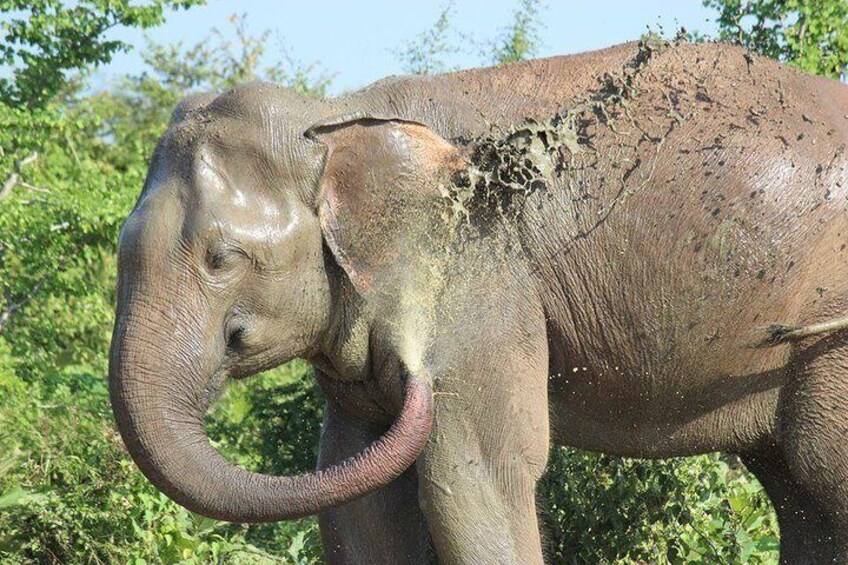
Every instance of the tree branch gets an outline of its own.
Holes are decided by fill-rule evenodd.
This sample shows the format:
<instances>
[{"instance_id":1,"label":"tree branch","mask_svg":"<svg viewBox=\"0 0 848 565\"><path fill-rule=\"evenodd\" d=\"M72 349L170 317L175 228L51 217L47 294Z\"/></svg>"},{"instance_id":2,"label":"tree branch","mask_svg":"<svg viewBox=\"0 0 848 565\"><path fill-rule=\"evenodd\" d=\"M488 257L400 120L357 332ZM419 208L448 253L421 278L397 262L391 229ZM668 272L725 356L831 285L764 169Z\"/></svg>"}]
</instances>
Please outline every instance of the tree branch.
<instances>
[{"instance_id":1,"label":"tree branch","mask_svg":"<svg viewBox=\"0 0 848 565\"><path fill-rule=\"evenodd\" d=\"M15 163L13 172L8 175L3 184L2 189L0 189L0 200L1 200L10 195L15 186L20 183L20 175L22 168L30 164L38 159L38 152L34 152Z\"/></svg>"}]
</instances>

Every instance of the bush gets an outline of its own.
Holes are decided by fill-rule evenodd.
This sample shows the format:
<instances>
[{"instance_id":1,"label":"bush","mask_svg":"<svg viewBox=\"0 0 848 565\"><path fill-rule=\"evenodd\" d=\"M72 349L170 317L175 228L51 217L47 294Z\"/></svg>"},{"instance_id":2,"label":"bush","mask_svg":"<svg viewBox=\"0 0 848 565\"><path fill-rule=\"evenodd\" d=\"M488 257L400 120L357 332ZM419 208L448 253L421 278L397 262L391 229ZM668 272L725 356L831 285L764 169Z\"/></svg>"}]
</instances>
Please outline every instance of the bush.
<instances>
[{"instance_id":1,"label":"bush","mask_svg":"<svg viewBox=\"0 0 848 565\"><path fill-rule=\"evenodd\" d=\"M114 429L102 372L80 371L68 380L76 384L56 387L49 393L49 405L30 386L7 372L0 374L0 428L16 432L2 435L0 450L6 458L0 462L0 561L12 563L175 563L219 563L318 562L320 553L315 520L259 526L234 525L203 518L190 513L161 494L139 473ZM320 414L319 399L301 366L286 367L261 377L259 389L236 391L217 405L215 416L228 424L212 425L212 435L225 453L231 445L250 444L256 436L268 447L255 463L259 468L276 466L279 472L303 472L309 449L300 457L289 458L289 468L276 449L285 439L285 426L294 427L296 423L282 418L280 426L266 425L254 435L265 413L244 407L250 405L263 406L262 395L298 401L295 405L314 422ZM317 446L317 434L309 447ZM308 442L304 432L300 443Z\"/></svg>"},{"instance_id":2,"label":"bush","mask_svg":"<svg viewBox=\"0 0 848 565\"><path fill-rule=\"evenodd\" d=\"M547 509L545 523L548 534L548 550L555 563L774 563L777 559L778 538L776 518L761 486L734 460L721 457L717 454L670 460L647 461L592 454L564 448L554 448L548 469L539 487L541 507Z\"/></svg>"}]
</instances>

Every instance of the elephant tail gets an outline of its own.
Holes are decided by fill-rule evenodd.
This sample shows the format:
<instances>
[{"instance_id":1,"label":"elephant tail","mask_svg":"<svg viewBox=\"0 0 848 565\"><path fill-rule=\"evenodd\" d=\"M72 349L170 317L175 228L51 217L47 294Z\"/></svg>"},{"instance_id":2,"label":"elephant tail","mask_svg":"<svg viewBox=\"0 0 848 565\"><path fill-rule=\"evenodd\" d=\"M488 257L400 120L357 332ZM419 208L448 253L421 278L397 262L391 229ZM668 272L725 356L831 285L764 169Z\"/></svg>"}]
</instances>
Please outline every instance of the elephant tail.
<instances>
[{"instance_id":1,"label":"elephant tail","mask_svg":"<svg viewBox=\"0 0 848 565\"><path fill-rule=\"evenodd\" d=\"M814 324L799 326L780 324L770 324L759 329L767 334L759 341L754 345L759 348L770 347L787 343L794 343L813 336L828 334L848 329L848 316L845 316Z\"/></svg>"}]
</instances>

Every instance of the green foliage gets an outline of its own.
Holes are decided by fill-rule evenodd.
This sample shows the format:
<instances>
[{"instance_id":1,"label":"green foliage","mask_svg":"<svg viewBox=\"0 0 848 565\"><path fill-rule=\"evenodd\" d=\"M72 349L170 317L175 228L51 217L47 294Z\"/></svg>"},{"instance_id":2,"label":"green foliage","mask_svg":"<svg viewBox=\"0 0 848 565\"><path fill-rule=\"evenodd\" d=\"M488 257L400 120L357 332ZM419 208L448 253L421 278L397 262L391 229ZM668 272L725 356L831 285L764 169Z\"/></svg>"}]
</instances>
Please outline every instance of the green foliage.
<instances>
[{"instance_id":1,"label":"green foliage","mask_svg":"<svg viewBox=\"0 0 848 565\"><path fill-rule=\"evenodd\" d=\"M455 14L455 8L452 1L445 4L431 28L422 32L401 47L397 52L406 72L413 74L428 75L456 69L449 62L450 58L462 53L478 55L481 59L480 64L501 64L519 61L535 56L539 43L539 29L541 25L542 0L520 0L508 24L501 29L494 40L481 42L468 35L455 30L452 21Z\"/></svg>"},{"instance_id":2,"label":"green foliage","mask_svg":"<svg viewBox=\"0 0 848 565\"><path fill-rule=\"evenodd\" d=\"M525 60L536 55L539 45L539 35L541 4L540 0L520 0L518 8L513 12L512 20L508 26L502 30L498 38L491 44L491 60L496 64L500 64Z\"/></svg>"},{"instance_id":3,"label":"green foliage","mask_svg":"<svg viewBox=\"0 0 848 565\"><path fill-rule=\"evenodd\" d=\"M129 0L81 0L69 5L61 0L1 0L0 13L12 14L9 20L2 22L3 37L0 43L0 64L14 67L14 80L0 79L0 97L12 106L43 107L61 91L67 80L66 71L86 69L109 61L116 52L130 48L122 41L105 39L105 33L118 25L145 29L163 23L165 8L187 8L203 0L153 0L140 6L131 4Z\"/></svg>"},{"instance_id":4,"label":"green foliage","mask_svg":"<svg viewBox=\"0 0 848 565\"><path fill-rule=\"evenodd\" d=\"M556 563L619 563L626 564L649 563L773 563L777 561L778 538L776 518L761 486L748 475L737 461L728 462L716 454L682 459L650 461L611 457L555 447L552 451L548 471L539 486L539 498L545 508L549 544L548 552Z\"/></svg>"},{"instance_id":5,"label":"green foliage","mask_svg":"<svg viewBox=\"0 0 848 565\"><path fill-rule=\"evenodd\" d=\"M451 22L454 12L454 6L452 2L448 2L441 10L435 22L431 28L422 32L398 51L398 56L404 64L404 70L410 74L428 75L453 70L447 64L446 59L460 52L460 48L456 45L452 36Z\"/></svg>"},{"instance_id":6,"label":"green foliage","mask_svg":"<svg viewBox=\"0 0 848 565\"><path fill-rule=\"evenodd\" d=\"M143 160L136 169L119 172L109 160L110 147L89 141L97 127L94 117L71 110L71 120L55 128L52 139L42 146L39 159L30 166L24 178L8 197L0 202L0 281L9 317L0 328L15 357L21 361L20 376L27 382L38 382L51 387L66 379L56 368L57 359L62 365L89 363L107 347L112 305L112 293L102 291L112 279L114 246L117 230L135 196L124 189L127 183L143 183Z\"/></svg>"},{"instance_id":7,"label":"green foliage","mask_svg":"<svg viewBox=\"0 0 848 565\"><path fill-rule=\"evenodd\" d=\"M211 437L220 438L216 447L247 468L263 473L280 474L305 473L314 469L318 454L317 440L320 434L323 400L320 389L314 380L308 385L302 377L309 373L308 365L300 361L295 361L270 374L278 374L277 378L260 378L233 384L229 387L227 405L213 409L207 424L207 430ZM243 431L246 426L253 430L249 435Z\"/></svg>"},{"instance_id":8,"label":"green foliage","mask_svg":"<svg viewBox=\"0 0 848 565\"><path fill-rule=\"evenodd\" d=\"M320 553L315 520L259 526L232 525L195 516L157 492L130 461L112 424L103 375L106 367L66 370L67 381L47 396L34 385L17 380L11 373L0 373L0 427L16 432L0 436L0 453L7 454L0 462L0 563L30 563L315 563ZM263 398L253 398L252 392L240 391L242 400L226 399L216 408L216 417L241 423L224 433L211 429L213 440L229 455L228 446L250 441L261 423L266 434L282 430L264 425L265 413L244 406L263 406ZM302 365L284 368L259 378L259 389L270 396L278 387L282 398L297 399L299 409L316 421L321 399L307 382ZM302 472L302 462L287 468L269 446L266 459L260 456L258 467L278 466L279 472Z\"/></svg>"},{"instance_id":9,"label":"green foliage","mask_svg":"<svg viewBox=\"0 0 848 565\"><path fill-rule=\"evenodd\" d=\"M253 37L246 26L245 15L233 15L228 18L236 37L235 44L227 40L220 30L213 28L210 35L193 46L186 48L180 43L173 45L161 45L150 41L143 56L150 69L149 73L129 79L148 96L154 83L159 90L174 93L183 93L191 91L222 91L238 83L260 79L276 82L309 96L324 97L333 77L321 72L317 63L304 64L296 60L282 43L275 53L276 65L260 66L267 51L271 32L267 31Z\"/></svg>"},{"instance_id":10,"label":"green foliage","mask_svg":"<svg viewBox=\"0 0 848 565\"><path fill-rule=\"evenodd\" d=\"M720 39L740 44L769 57L780 60L807 71L837 79L848 64L848 3L844 0L703 0L705 6L716 10Z\"/></svg>"}]
</instances>

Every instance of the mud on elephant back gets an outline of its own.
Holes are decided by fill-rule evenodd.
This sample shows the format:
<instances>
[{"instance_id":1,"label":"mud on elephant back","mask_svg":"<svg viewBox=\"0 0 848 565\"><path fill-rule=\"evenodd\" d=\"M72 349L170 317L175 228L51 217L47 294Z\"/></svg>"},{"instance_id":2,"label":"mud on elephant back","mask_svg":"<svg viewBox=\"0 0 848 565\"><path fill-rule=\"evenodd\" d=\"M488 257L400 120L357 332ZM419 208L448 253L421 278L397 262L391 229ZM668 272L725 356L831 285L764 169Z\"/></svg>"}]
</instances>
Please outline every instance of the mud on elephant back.
<instances>
[{"instance_id":1,"label":"mud on elephant back","mask_svg":"<svg viewBox=\"0 0 848 565\"><path fill-rule=\"evenodd\" d=\"M739 454L764 485L778 512L782 563L848 563L848 213L848 88L722 44L630 43L595 52L433 76L391 78L339 98L314 101L266 82L246 84L219 95L199 95L181 102L155 152L143 191L121 234L117 314L110 359L110 393L120 432L135 462L158 488L194 512L234 522L266 522L318 513L328 563L541 563L543 559L534 495L551 442L618 455L657 458L721 451ZM327 399L317 472L299 477L262 476L231 465L210 446L201 418L229 379L242 379L295 358L310 360Z\"/></svg>"}]
</instances>

